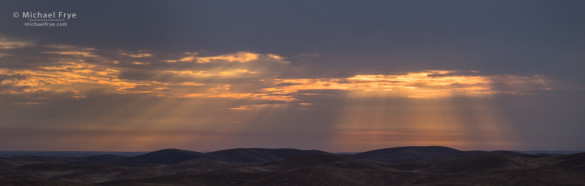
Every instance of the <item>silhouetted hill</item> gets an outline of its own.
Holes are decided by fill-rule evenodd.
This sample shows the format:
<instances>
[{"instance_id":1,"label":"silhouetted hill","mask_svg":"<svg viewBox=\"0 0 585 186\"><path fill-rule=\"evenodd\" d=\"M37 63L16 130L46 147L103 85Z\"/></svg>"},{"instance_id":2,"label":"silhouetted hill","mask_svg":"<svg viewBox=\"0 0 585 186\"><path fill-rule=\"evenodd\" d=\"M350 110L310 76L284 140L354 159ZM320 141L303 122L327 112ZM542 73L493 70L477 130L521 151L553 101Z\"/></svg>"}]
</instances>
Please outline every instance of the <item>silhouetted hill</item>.
<instances>
[{"instance_id":1,"label":"silhouetted hill","mask_svg":"<svg viewBox=\"0 0 585 186\"><path fill-rule=\"evenodd\" d=\"M332 154L322 154L318 155L314 155L296 156L288 158L283 159L283 160L266 164L267 165L278 166L284 169L296 168L307 167L331 167L348 169L361 170L388 170L387 164L380 162L363 159L354 158L341 156Z\"/></svg>"},{"instance_id":2,"label":"silhouetted hill","mask_svg":"<svg viewBox=\"0 0 585 186\"><path fill-rule=\"evenodd\" d=\"M17 179L1 179L0 177L0 185L5 186L86 186L86 184L71 182L48 181L44 180L37 180Z\"/></svg>"},{"instance_id":3,"label":"silhouetted hill","mask_svg":"<svg viewBox=\"0 0 585 186\"><path fill-rule=\"evenodd\" d=\"M124 159L120 163L124 165L135 165L156 164L173 164L189 160L200 158L212 158L205 154L193 151L182 150L178 149L165 149L163 150L156 151L149 153L145 154Z\"/></svg>"},{"instance_id":4,"label":"silhouetted hill","mask_svg":"<svg viewBox=\"0 0 585 186\"><path fill-rule=\"evenodd\" d=\"M21 156L6 158L7 159L15 160L20 161L26 161L41 162L56 161L60 161L62 160L54 157L36 156L28 155L26 156Z\"/></svg>"},{"instance_id":5,"label":"silhouetted hill","mask_svg":"<svg viewBox=\"0 0 585 186\"><path fill-rule=\"evenodd\" d=\"M411 182L421 175L417 173L399 172L394 172L384 167L384 163L362 159L357 159L349 157L344 157L332 154L325 154L323 155L315 155L297 156L286 158L282 160L268 163L254 164L243 164L225 169L217 169L212 171L194 174L190 172L182 174L167 175L139 180L124 180L105 183L103 185L140 185L145 184L189 185L185 183L191 183L195 185L343 185L388 185Z\"/></svg>"},{"instance_id":6,"label":"silhouetted hill","mask_svg":"<svg viewBox=\"0 0 585 186\"><path fill-rule=\"evenodd\" d=\"M258 163L276 161L286 158L290 157L308 155L331 154L323 151L313 150L309 150L287 149L276 149L254 148L238 148L234 149L222 150L208 153L206 154L216 159L228 162L237 163Z\"/></svg>"},{"instance_id":7,"label":"silhouetted hill","mask_svg":"<svg viewBox=\"0 0 585 186\"><path fill-rule=\"evenodd\" d=\"M555 168L559 168L569 170L581 171L585 172L585 153L578 153L576 154L575 154L564 156L558 158L552 163L548 166L547 167Z\"/></svg>"},{"instance_id":8,"label":"silhouetted hill","mask_svg":"<svg viewBox=\"0 0 585 186\"><path fill-rule=\"evenodd\" d=\"M429 169L430 171L435 172L447 172L451 173L456 172L483 172L498 171L516 169L520 169L535 168L528 164L528 159L532 158L524 155L520 153L495 152L483 152L485 153L476 154L451 160L436 164L433 168Z\"/></svg>"},{"instance_id":9,"label":"silhouetted hill","mask_svg":"<svg viewBox=\"0 0 585 186\"><path fill-rule=\"evenodd\" d=\"M290 169L285 171L281 171L252 180L246 183L246 185L276 185L291 186L295 185L312 186L330 185L343 186L350 186L361 185L365 186L376 185L408 185L415 180L420 178L421 175L416 173L384 171L366 170L361 170L341 168L326 166L321 166L319 167L307 167L295 169Z\"/></svg>"},{"instance_id":10,"label":"silhouetted hill","mask_svg":"<svg viewBox=\"0 0 585 186\"><path fill-rule=\"evenodd\" d=\"M0 158L0 169L3 168L12 167L14 166L14 162L8 159Z\"/></svg>"},{"instance_id":11,"label":"silhouetted hill","mask_svg":"<svg viewBox=\"0 0 585 186\"><path fill-rule=\"evenodd\" d=\"M10 158L11 157L34 156L48 157L57 158L75 158L100 155L107 154L122 156L128 157L133 156L142 155L148 152L134 152L112 151L111 152L105 151L0 151L0 157Z\"/></svg>"},{"instance_id":12,"label":"silhouetted hill","mask_svg":"<svg viewBox=\"0 0 585 186\"><path fill-rule=\"evenodd\" d=\"M436 146L410 146L408 147L404 147L388 148L375 150L359 153L352 155L353 157L373 160L385 162L395 162L410 161L426 159L437 158L448 158L461 157L472 154L479 153L477 152L468 152L446 147Z\"/></svg>"},{"instance_id":13,"label":"silhouetted hill","mask_svg":"<svg viewBox=\"0 0 585 186\"><path fill-rule=\"evenodd\" d=\"M403 147L382 149L351 155L341 155L328 153L321 151L306 151L294 149L232 149L204 154L196 152L176 149L166 149L128 158L112 155L105 155L82 157L40 157L32 156L0 158L0 185L158 185L319 185L585 185L585 153L569 155L537 154L526 154L510 151L461 151L445 147ZM218 160L222 158L231 162Z\"/></svg>"},{"instance_id":14,"label":"silhouetted hill","mask_svg":"<svg viewBox=\"0 0 585 186\"><path fill-rule=\"evenodd\" d=\"M100 155L90 156L78 158L74 158L74 162L77 164L112 164L118 162L120 162L128 158L129 157L120 156L116 155L104 154L105 155Z\"/></svg>"},{"instance_id":15,"label":"silhouetted hill","mask_svg":"<svg viewBox=\"0 0 585 186\"><path fill-rule=\"evenodd\" d=\"M180 162L169 166L169 168L173 169L194 171L206 171L224 168L231 167L232 164L231 164L227 162L213 159L205 158L196 158L198 159L189 160Z\"/></svg>"},{"instance_id":16,"label":"silhouetted hill","mask_svg":"<svg viewBox=\"0 0 585 186\"><path fill-rule=\"evenodd\" d=\"M581 153L583 153L583 151L561 151L559 150L555 151L539 150L533 150L531 151L516 151L518 152L526 154L550 154L567 155Z\"/></svg>"}]
</instances>

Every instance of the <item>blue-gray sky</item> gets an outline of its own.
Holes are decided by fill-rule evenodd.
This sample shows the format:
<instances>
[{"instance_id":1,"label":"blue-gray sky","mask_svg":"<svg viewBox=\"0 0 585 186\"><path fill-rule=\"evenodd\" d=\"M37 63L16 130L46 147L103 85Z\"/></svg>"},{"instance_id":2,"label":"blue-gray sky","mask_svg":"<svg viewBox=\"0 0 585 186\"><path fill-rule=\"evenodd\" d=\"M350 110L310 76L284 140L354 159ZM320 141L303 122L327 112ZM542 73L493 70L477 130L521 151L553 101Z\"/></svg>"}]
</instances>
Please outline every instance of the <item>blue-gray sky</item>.
<instances>
[{"instance_id":1,"label":"blue-gray sky","mask_svg":"<svg viewBox=\"0 0 585 186\"><path fill-rule=\"evenodd\" d=\"M0 1L0 141L1 150L150 150L173 147L204 151L240 147L287 147L336 151L356 151L407 145L444 145L462 149L585 150L581 131L585 131L585 100L582 96L585 90L585 23L584 2L578 1L269 1ZM79 17L68 21L68 27L26 27L27 19L13 17L14 13L30 12L75 12Z\"/></svg>"}]
</instances>

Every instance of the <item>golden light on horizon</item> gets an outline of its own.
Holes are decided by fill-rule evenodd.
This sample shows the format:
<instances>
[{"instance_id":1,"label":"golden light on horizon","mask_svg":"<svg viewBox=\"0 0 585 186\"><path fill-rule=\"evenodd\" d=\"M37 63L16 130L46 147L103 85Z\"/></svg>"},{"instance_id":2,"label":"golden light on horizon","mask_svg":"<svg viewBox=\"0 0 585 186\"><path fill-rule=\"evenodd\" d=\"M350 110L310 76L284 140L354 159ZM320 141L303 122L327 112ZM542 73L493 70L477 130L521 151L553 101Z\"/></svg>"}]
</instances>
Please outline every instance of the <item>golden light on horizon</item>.
<instances>
[{"instance_id":1,"label":"golden light on horizon","mask_svg":"<svg viewBox=\"0 0 585 186\"><path fill-rule=\"evenodd\" d=\"M0 0L0 9L4 10L0 32L0 150L110 151L115 150L149 151L164 148L186 149L201 152L238 148L287 148L333 152L356 152L403 146L445 146L462 150L512 150L516 151L549 150L585 151L585 118L585 73L580 72L585 68L585 1L469 1L351 1L316 3L312 1L168 1L118 2L71 1L48 3L10 0L6 2ZM42 21L46 18L61 18L61 13L66 19Z\"/></svg>"},{"instance_id":2,"label":"golden light on horizon","mask_svg":"<svg viewBox=\"0 0 585 186\"><path fill-rule=\"evenodd\" d=\"M403 146L438 145L464 149L470 149L479 146L485 149L504 149L518 147L520 143L514 139L514 129L510 127L507 118L489 98L470 98L457 100L438 98L419 100L397 100L375 101L370 100L366 97L353 97L346 100L335 127L336 135L331 140L332 148L338 149L347 148L365 150L383 148L390 146Z\"/></svg>"}]
</instances>

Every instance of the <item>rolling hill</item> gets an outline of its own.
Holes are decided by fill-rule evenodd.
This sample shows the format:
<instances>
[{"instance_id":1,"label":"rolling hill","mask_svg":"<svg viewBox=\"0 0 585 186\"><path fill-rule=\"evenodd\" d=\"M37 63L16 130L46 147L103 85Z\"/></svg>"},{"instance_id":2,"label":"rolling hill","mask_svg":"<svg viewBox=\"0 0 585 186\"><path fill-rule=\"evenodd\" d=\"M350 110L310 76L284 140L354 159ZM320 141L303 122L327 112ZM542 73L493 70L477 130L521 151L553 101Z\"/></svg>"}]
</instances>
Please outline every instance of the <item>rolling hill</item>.
<instances>
[{"instance_id":1,"label":"rolling hill","mask_svg":"<svg viewBox=\"0 0 585 186\"><path fill-rule=\"evenodd\" d=\"M276 161L281 160L285 158L296 156L311 155L320 155L331 154L323 151L313 150L283 149L285 148L279 149L253 148L239 148L235 149L222 150L208 153L206 154L218 160L235 163L258 163Z\"/></svg>"},{"instance_id":2,"label":"rolling hill","mask_svg":"<svg viewBox=\"0 0 585 186\"><path fill-rule=\"evenodd\" d=\"M480 152L472 151L462 151L455 149L446 147L436 146L409 146L407 147L402 147L388 148L375 150L359 153L352 155L352 157L367 159L378 161L387 162L395 162L412 161L425 159L442 158L449 158L462 157Z\"/></svg>"},{"instance_id":3,"label":"rolling hill","mask_svg":"<svg viewBox=\"0 0 585 186\"><path fill-rule=\"evenodd\" d=\"M167 165L200 158L212 158L205 154L193 151L182 150L178 149L164 149L145 154L124 159L121 161L117 161L121 164L128 165L134 165L157 164L167 164Z\"/></svg>"},{"instance_id":4,"label":"rolling hill","mask_svg":"<svg viewBox=\"0 0 585 186\"><path fill-rule=\"evenodd\" d=\"M224 150L206 153L176 149L165 149L131 157L105 155L65 158L67 157L54 158L31 156L0 158L0 185L180 185L585 185L585 153L567 155L535 154L527 154L509 151L462 151L446 147L429 146L427 147L401 147L380 149L351 155L342 155L313 150L245 148Z\"/></svg>"}]
</instances>

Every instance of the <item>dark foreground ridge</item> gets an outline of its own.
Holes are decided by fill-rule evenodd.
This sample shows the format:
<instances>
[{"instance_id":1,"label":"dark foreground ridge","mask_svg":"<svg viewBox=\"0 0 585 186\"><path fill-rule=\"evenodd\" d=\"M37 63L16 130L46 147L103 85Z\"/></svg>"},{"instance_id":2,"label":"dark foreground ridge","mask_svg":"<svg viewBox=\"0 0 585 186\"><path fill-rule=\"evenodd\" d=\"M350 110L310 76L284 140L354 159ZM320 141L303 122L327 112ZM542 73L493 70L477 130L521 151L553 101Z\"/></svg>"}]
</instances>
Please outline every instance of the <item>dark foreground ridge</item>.
<instances>
[{"instance_id":1,"label":"dark foreground ridge","mask_svg":"<svg viewBox=\"0 0 585 186\"><path fill-rule=\"evenodd\" d=\"M361 153L340 155L316 150L245 148L231 149L205 153L176 149L166 149L130 157L106 154L81 157L58 157L24 156L0 158L0 185L429 185L585 185L585 153L565 155L555 154L530 154L508 151L462 151L446 147L434 146L421 147L415 146L380 149Z\"/></svg>"}]
</instances>

